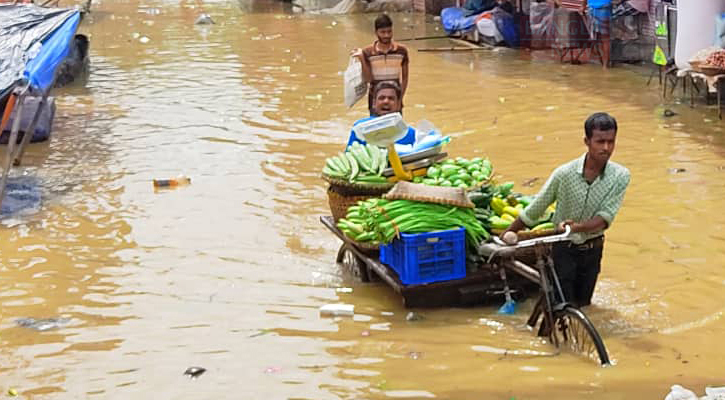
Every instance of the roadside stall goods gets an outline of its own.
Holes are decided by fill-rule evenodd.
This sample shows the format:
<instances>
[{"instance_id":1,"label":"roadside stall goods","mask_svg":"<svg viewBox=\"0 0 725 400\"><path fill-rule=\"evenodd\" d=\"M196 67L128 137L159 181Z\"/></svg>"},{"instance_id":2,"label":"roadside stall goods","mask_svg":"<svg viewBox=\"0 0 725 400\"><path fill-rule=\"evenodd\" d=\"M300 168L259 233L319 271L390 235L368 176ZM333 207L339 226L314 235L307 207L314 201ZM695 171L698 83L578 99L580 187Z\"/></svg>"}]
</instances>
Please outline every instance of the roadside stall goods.
<instances>
[{"instance_id":1,"label":"roadside stall goods","mask_svg":"<svg viewBox=\"0 0 725 400\"><path fill-rule=\"evenodd\" d=\"M715 47L708 47L696 52L688 62L694 71L703 73L709 75L715 75L725 73L725 50Z\"/></svg>"}]
</instances>

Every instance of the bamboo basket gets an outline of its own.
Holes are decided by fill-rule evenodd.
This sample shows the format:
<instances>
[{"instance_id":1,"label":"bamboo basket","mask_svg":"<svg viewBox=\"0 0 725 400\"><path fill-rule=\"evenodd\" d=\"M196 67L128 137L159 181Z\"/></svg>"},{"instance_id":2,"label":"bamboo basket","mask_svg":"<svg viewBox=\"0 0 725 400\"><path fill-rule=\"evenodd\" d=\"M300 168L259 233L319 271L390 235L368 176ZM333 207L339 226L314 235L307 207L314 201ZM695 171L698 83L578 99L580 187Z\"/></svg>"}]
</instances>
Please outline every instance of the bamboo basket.
<instances>
[{"instance_id":1,"label":"bamboo basket","mask_svg":"<svg viewBox=\"0 0 725 400\"><path fill-rule=\"evenodd\" d=\"M336 193L345 196L361 196L366 195L369 197L378 197L384 194L392 188L396 184L392 182L386 183L365 183L349 182L345 180L335 178L322 174L322 179L329 183L331 188L333 188Z\"/></svg>"},{"instance_id":2,"label":"bamboo basket","mask_svg":"<svg viewBox=\"0 0 725 400\"><path fill-rule=\"evenodd\" d=\"M348 208L360 201L363 201L375 197L379 197L379 195L358 195L350 196L341 194L337 192L334 186L330 186L327 191L328 197L328 201L333 218L335 222L347 215Z\"/></svg>"}]
</instances>

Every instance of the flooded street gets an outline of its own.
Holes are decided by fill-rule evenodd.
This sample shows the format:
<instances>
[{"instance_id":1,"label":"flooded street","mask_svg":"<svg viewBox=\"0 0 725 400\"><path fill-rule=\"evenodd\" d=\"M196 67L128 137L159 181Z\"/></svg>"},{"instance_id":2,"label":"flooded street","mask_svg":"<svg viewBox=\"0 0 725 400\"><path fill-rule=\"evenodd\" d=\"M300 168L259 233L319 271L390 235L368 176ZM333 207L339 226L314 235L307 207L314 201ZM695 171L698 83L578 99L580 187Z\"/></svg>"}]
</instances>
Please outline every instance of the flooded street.
<instances>
[{"instance_id":1,"label":"flooded street","mask_svg":"<svg viewBox=\"0 0 725 400\"><path fill-rule=\"evenodd\" d=\"M563 65L509 50L453 53L417 52L422 47L451 46L447 40L410 41L410 84L405 99L405 119L412 124L425 117L453 139L446 151L453 156L488 156L502 180L516 181L516 190L534 194L555 167L584 153L583 122L592 111L608 111L619 120L619 136L613 160L627 166L633 175L623 207L607 236L602 272L589 315L601 333L616 366L605 368L555 349L524 328L531 302L524 303L514 317L496 315L497 306L456 309L418 309L424 320L408 322L399 296L383 283L356 284L334 263L339 242L317 219L329 213L325 182L319 177L325 158L342 150L353 122L368 113L362 101L350 111L342 104L342 72L347 66L349 50L372 42L374 14L339 16L293 14L283 4L252 5L229 1L204 2L203 10L196 1L94 1L93 12L80 28L91 37L91 71L88 83L56 90L58 106L52 141L31 146L19 171L39 180L44 203L38 212L4 219L0 234L0 391L14 388L26 399L324 399L433 398L444 399L664 398L671 384L679 383L702 395L706 385L725 385L722 374L725 298L725 215L721 208L725 192L725 137L715 109L663 103L656 82L646 87L649 71L623 67L604 72L597 65ZM420 14L395 14L396 38L439 34L432 19ZM355 304L355 318L320 318L319 306L338 302ZM152 179L191 176L191 186L154 192ZM17 318L61 318L56 329L36 330L17 325ZM216 25L193 25L201 11L211 15ZM192 365L207 371L193 381L182 373ZM670 119L661 116L665 106L679 113ZM538 177L531 188L522 184Z\"/></svg>"}]
</instances>

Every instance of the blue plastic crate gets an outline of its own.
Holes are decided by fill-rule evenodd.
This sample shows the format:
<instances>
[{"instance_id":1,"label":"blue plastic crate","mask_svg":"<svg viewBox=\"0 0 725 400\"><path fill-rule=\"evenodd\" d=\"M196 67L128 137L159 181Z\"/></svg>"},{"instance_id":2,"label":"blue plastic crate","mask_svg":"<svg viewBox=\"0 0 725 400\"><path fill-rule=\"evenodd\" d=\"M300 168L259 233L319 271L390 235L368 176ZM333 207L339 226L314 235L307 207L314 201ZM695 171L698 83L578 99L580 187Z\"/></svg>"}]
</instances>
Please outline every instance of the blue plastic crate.
<instances>
[{"instance_id":1,"label":"blue plastic crate","mask_svg":"<svg viewBox=\"0 0 725 400\"><path fill-rule=\"evenodd\" d=\"M402 283L406 285L430 283L464 278L466 274L466 267L465 228L460 229L417 234L401 234L401 239L396 239L391 243L380 247L380 260L396 271Z\"/></svg>"}]
</instances>

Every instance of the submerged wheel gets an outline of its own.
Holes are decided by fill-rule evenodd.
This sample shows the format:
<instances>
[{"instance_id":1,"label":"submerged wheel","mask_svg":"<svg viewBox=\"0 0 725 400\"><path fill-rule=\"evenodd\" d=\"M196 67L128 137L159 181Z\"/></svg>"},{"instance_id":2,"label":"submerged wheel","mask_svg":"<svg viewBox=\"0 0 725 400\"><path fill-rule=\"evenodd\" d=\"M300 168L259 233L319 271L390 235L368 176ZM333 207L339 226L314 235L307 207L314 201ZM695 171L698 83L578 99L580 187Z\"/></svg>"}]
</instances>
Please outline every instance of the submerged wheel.
<instances>
[{"instance_id":1,"label":"submerged wheel","mask_svg":"<svg viewBox=\"0 0 725 400\"><path fill-rule=\"evenodd\" d=\"M338 251L337 262L351 275L354 280L364 282L369 282L370 280L368 269L364 262L349 248L347 244L343 244Z\"/></svg>"},{"instance_id":2,"label":"submerged wheel","mask_svg":"<svg viewBox=\"0 0 725 400\"><path fill-rule=\"evenodd\" d=\"M554 328L552 334L561 347L567 348L573 352L599 362L603 365L609 365L610 361L603 341L593 325L586 315L580 310L572 306L568 306L555 313L555 318Z\"/></svg>"}]
</instances>

